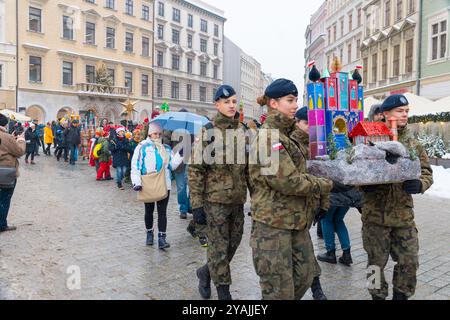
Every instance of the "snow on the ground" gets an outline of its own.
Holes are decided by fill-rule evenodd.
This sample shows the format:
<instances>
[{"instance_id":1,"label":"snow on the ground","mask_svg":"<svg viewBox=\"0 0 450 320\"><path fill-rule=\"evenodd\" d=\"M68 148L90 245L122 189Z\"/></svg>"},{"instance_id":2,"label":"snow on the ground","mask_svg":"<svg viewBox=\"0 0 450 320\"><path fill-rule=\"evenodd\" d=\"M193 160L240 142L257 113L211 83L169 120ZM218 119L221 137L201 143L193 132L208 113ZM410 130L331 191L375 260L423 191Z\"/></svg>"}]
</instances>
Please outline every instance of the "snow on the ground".
<instances>
[{"instance_id":1,"label":"snow on the ground","mask_svg":"<svg viewBox=\"0 0 450 320\"><path fill-rule=\"evenodd\" d=\"M431 187L425 194L438 197L445 198L450 198L450 169L446 169L441 166L432 166L434 183Z\"/></svg>"},{"instance_id":2,"label":"snow on the ground","mask_svg":"<svg viewBox=\"0 0 450 320\"><path fill-rule=\"evenodd\" d=\"M450 159L450 153L446 153L442 158L443 159Z\"/></svg>"}]
</instances>

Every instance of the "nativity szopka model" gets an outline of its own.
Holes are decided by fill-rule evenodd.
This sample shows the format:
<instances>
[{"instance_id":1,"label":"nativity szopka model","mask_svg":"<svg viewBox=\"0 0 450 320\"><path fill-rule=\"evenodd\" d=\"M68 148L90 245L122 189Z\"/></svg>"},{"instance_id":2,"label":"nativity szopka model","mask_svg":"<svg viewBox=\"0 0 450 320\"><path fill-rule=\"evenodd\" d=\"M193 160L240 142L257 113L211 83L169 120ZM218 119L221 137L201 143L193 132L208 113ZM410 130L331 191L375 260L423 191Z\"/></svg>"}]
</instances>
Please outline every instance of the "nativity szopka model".
<instances>
[{"instance_id":1,"label":"nativity szopka model","mask_svg":"<svg viewBox=\"0 0 450 320\"><path fill-rule=\"evenodd\" d=\"M340 61L335 57L332 67L333 73L329 74L326 69L324 77L320 79L320 74L312 62L307 66L312 67L309 79L313 81L307 85L308 109L308 118L310 130L310 149L311 159L308 163L308 172L314 175L331 179L347 185L364 185L398 183L408 180L419 179L421 172L419 159L412 159L411 153L398 140L396 119L388 119L389 127L383 122L364 122L364 97L363 88L360 84L362 79L357 70L363 67L357 67L353 74L341 72Z\"/></svg>"}]
</instances>

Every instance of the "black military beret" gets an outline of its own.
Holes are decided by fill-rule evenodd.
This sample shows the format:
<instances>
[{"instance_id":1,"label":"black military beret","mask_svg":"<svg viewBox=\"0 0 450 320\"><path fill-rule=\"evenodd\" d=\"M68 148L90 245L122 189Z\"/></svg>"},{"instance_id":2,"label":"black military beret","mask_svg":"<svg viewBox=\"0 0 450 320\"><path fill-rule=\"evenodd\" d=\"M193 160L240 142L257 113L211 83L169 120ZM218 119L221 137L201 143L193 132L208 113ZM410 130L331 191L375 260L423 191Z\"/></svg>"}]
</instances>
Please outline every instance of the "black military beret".
<instances>
[{"instance_id":1,"label":"black military beret","mask_svg":"<svg viewBox=\"0 0 450 320\"><path fill-rule=\"evenodd\" d=\"M396 94L390 96L385 99L381 106L381 112L389 111L395 108L400 107L407 106L410 104L409 103L405 96L400 94Z\"/></svg>"},{"instance_id":2,"label":"black military beret","mask_svg":"<svg viewBox=\"0 0 450 320\"><path fill-rule=\"evenodd\" d=\"M299 109L298 109L295 115L296 120L304 120L308 121L307 111L307 107L303 107Z\"/></svg>"},{"instance_id":3,"label":"black military beret","mask_svg":"<svg viewBox=\"0 0 450 320\"><path fill-rule=\"evenodd\" d=\"M7 117L5 115L1 114L0 115L0 126L5 126L7 125L9 121Z\"/></svg>"},{"instance_id":4,"label":"black military beret","mask_svg":"<svg viewBox=\"0 0 450 320\"><path fill-rule=\"evenodd\" d=\"M284 79L278 79L270 84L266 89L265 92L265 96L271 98L276 99L281 98L287 96L291 94L297 97L298 95L298 90L294 83L290 80Z\"/></svg>"},{"instance_id":5,"label":"black military beret","mask_svg":"<svg viewBox=\"0 0 450 320\"><path fill-rule=\"evenodd\" d=\"M227 85L221 85L223 86L219 87L215 95L214 100L215 101L217 101L222 98L225 99L227 99L237 94L236 93L236 92L231 86Z\"/></svg>"}]
</instances>

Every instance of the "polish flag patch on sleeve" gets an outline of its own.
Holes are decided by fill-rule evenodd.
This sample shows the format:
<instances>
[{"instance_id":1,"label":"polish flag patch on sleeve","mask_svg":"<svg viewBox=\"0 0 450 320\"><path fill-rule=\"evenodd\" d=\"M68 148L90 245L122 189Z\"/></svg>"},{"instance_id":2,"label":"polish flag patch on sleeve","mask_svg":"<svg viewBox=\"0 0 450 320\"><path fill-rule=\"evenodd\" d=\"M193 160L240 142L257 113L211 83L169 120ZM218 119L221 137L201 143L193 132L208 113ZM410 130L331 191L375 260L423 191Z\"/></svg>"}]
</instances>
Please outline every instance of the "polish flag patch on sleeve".
<instances>
[{"instance_id":1,"label":"polish flag patch on sleeve","mask_svg":"<svg viewBox=\"0 0 450 320\"><path fill-rule=\"evenodd\" d=\"M283 145L281 143L277 143L273 145L272 148L273 151L277 151L285 149Z\"/></svg>"}]
</instances>

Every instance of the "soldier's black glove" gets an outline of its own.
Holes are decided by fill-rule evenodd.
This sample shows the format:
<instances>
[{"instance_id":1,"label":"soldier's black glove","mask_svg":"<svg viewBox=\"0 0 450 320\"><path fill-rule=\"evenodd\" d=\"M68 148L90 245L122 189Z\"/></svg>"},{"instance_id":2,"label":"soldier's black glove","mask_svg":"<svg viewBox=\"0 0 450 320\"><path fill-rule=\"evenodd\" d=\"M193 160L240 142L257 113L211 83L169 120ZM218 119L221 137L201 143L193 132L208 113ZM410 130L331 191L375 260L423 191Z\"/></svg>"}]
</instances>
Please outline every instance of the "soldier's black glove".
<instances>
[{"instance_id":1,"label":"soldier's black glove","mask_svg":"<svg viewBox=\"0 0 450 320\"><path fill-rule=\"evenodd\" d=\"M314 223L313 224L314 226L323 219L328 211L324 209L320 208L316 210L315 215Z\"/></svg>"},{"instance_id":2,"label":"soldier's black glove","mask_svg":"<svg viewBox=\"0 0 450 320\"><path fill-rule=\"evenodd\" d=\"M361 207L356 207L356 208L361 215L363 212Z\"/></svg>"},{"instance_id":3,"label":"soldier's black glove","mask_svg":"<svg viewBox=\"0 0 450 320\"><path fill-rule=\"evenodd\" d=\"M142 186L137 186L139 185L133 187L134 192L135 191L142 191Z\"/></svg>"},{"instance_id":4,"label":"soldier's black glove","mask_svg":"<svg viewBox=\"0 0 450 320\"><path fill-rule=\"evenodd\" d=\"M406 193L411 194L417 194L421 193L422 189L422 182L419 180L408 180L403 183L403 189Z\"/></svg>"},{"instance_id":5,"label":"soldier's black glove","mask_svg":"<svg viewBox=\"0 0 450 320\"><path fill-rule=\"evenodd\" d=\"M194 222L200 225L205 225L207 224L206 219L206 215L203 208L198 208L193 210L193 218Z\"/></svg>"},{"instance_id":6,"label":"soldier's black glove","mask_svg":"<svg viewBox=\"0 0 450 320\"><path fill-rule=\"evenodd\" d=\"M377 188L377 186L375 185L366 185L368 186L363 186L360 188L364 191L363 192L367 193L371 193L376 192Z\"/></svg>"},{"instance_id":7,"label":"soldier's black glove","mask_svg":"<svg viewBox=\"0 0 450 320\"><path fill-rule=\"evenodd\" d=\"M352 189L353 188L352 186L348 186L336 181L333 181L333 187L331 191L333 193L339 193L348 191Z\"/></svg>"}]
</instances>

